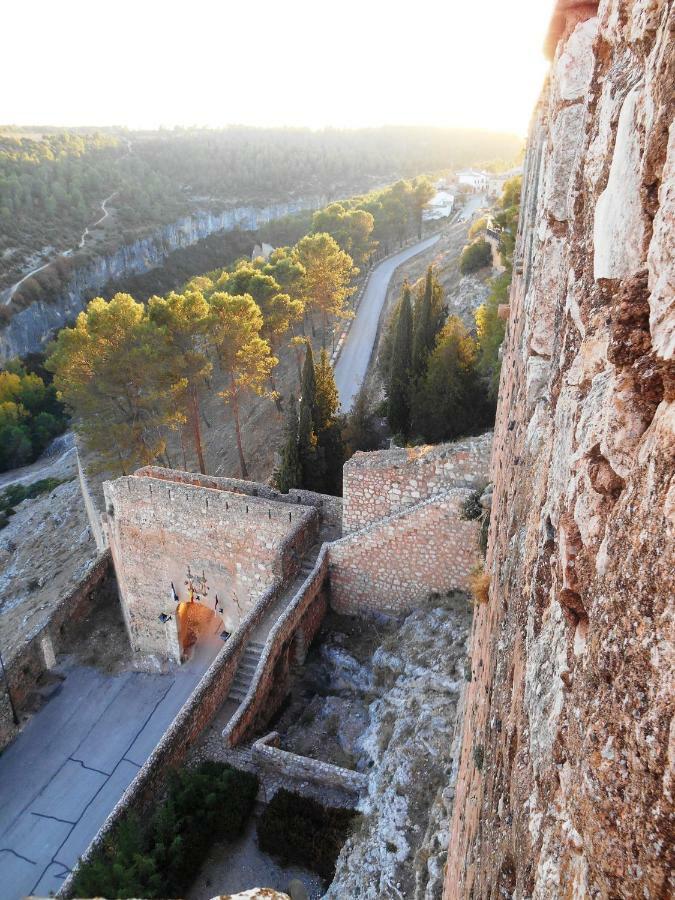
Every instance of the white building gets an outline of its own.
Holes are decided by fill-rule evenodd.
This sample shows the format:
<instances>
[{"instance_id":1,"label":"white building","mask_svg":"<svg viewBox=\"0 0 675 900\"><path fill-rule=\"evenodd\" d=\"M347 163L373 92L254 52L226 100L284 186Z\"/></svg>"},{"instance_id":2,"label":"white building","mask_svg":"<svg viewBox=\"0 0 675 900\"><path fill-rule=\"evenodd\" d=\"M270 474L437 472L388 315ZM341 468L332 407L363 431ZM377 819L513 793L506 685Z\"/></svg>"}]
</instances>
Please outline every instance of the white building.
<instances>
[{"instance_id":1,"label":"white building","mask_svg":"<svg viewBox=\"0 0 675 900\"><path fill-rule=\"evenodd\" d=\"M459 184L469 186L475 192L486 191L489 185L490 177L489 173L476 170L465 170L457 173L457 180Z\"/></svg>"},{"instance_id":2,"label":"white building","mask_svg":"<svg viewBox=\"0 0 675 900\"><path fill-rule=\"evenodd\" d=\"M452 213L454 206L454 195L446 190L437 190L436 194L429 202L423 212L423 221L431 221L447 217Z\"/></svg>"}]
</instances>

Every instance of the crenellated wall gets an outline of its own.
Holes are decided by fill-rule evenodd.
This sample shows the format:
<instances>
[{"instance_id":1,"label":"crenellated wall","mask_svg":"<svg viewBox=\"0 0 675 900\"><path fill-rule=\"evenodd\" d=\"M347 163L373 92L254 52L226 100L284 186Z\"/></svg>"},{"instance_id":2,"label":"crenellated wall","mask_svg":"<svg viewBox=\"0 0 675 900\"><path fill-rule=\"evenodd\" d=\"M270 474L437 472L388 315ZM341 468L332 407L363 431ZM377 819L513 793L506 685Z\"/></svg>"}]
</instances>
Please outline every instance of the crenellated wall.
<instances>
[{"instance_id":1,"label":"crenellated wall","mask_svg":"<svg viewBox=\"0 0 675 900\"><path fill-rule=\"evenodd\" d=\"M534 115L529 139L492 461L493 498L487 565L491 578L489 602L476 608L472 640L472 678L466 690L463 735L444 896L450 898L664 898L672 895L672 755L667 754L673 709L673 600L675 596L675 427L673 357L675 346L675 14L671 0L603 0L599 3L558 0L547 44L553 56L551 74Z\"/></svg>"},{"instance_id":2,"label":"crenellated wall","mask_svg":"<svg viewBox=\"0 0 675 900\"><path fill-rule=\"evenodd\" d=\"M181 653L172 583L180 601L188 601L187 568L196 576L205 575L210 590L202 602L213 610L217 594L225 629L232 633L266 589L295 575L304 552L318 538L319 516L314 508L253 495L253 484L249 495L231 491L211 480L178 472L147 469L145 473L104 483L106 528L116 570L123 609L132 645L141 651L179 660ZM173 616L163 624L159 619L161 614ZM214 486L201 486L202 480Z\"/></svg>"}]
</instances>

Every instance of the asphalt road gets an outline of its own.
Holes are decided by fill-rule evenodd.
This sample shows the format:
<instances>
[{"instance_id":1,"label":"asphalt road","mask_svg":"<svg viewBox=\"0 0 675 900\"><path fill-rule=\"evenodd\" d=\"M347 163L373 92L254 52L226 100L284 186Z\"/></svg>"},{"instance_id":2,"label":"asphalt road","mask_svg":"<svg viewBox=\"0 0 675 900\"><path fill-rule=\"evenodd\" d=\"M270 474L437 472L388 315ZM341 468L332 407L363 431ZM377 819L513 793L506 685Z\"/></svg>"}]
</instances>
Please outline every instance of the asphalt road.
<instances>
[{"instance_id":1,"label":"asphalt road","mask_svg":"<svg viewBox=\"0 0 675 900\"><path fill-rule=\"evenodd\" d=\"M106 675L96 669L80 667L69 670L59 692L33 718L0 759L0 900L14 900L27 895L48 896L50 891L55 893L193 690L219 647L205 647L201 655L168 675L128 672L117 676Z\"/></svg>"},{"instance_id":2,"label":"asphalt road","mask_svg":"<svg viewBox=\"0 0 675 900\"><path fill-rule=\"evenodd\" d=\"M335 368L335 380L339 393L343 412L349 411L367 372L389 283L396 268L402 263L432 246L438 241L439 235L434 235L404 250L373 268L365 291Z\"/></svg>"}]
</instances>

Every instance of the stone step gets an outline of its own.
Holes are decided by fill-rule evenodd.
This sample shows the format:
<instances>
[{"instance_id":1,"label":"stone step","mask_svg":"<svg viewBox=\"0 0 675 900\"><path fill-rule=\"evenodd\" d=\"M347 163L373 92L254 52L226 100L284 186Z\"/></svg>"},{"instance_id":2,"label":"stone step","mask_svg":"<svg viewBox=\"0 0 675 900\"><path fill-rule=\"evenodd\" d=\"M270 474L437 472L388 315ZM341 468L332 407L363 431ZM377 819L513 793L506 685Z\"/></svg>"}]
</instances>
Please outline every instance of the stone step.
<instances>
[{"instance_id":1,"label":"stone step","mask_svg":"<svg viewBox=\"0 0 675 900\"><path fill-rule=\"evenodd\" d=\"M247 693L247 689L245 690L241 688L236 687L233 685L230 690L228 697L228 699L240 702L244 700Z\"/></svg>"},{"instance_id":2,"label":"stone step","mask_svg":"<svg viewBox=\"0 0 675 900\"><path fill-rule=\"evenodd\" d=\"M256 670L259 659L258 657L254 660L242 660L239 664L237 672L245 672L253 674Z\"/></svg>"}]
</instances>

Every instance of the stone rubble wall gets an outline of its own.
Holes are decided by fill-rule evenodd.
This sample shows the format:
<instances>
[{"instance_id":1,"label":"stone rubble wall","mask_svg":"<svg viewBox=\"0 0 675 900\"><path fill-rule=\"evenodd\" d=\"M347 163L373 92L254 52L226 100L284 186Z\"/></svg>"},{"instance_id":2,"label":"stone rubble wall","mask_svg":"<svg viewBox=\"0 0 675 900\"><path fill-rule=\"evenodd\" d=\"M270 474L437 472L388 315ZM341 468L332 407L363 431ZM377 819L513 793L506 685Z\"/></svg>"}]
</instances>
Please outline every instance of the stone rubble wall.
<instances>
[{"instance_id":1,"label":"stone rubble wall","mask_svg":"<svg viewBox=\"0 0 675 900\"><path fill-rule=\"evenodd\" d=\"M368 776L364 774L280 749L278 733L273 732L253 742L251 755L258 768L265 774L281 776L290 791L308 782L327 791L343 793L351 797L354 807L358 802L359 798L368 791Z\"/></svg>"},{"instance_id":2,"label":"stone rubble wall","mask_svg":"<svg viewBox=\"0 0 675 900\"><path fill-rule=\"evenodd\" d=\"M324 543L312 571L270 631L247 694L223 731L223 740L228 747L234 747L265 724L280 706L288 692L291 666L294 662L302 660L307 648L315 636L328 609L327 577L329 544Z\"/></svg>"},{"instance_id":3,"label":"stone rubble wall","mask_svg":"<svg viewBox=\"0 0 675 900\"><path fill-rule=\"evenodd\" d=\"M24 643L16 654L9 660L4 660L6 677L0 686L0 751L16 736L17 729L14 724L7 692L8 683L14 703L20 715L28 697L35 688L39 678L55 664L55 655L59 653L72 628L86 618L93 602L108 580L114 579L110 552L106 551L93 561L80 581L55 607L48 623L31 634L27 635Z\"/></svg>"},{"instance_id":4,"label":"stone rubble wall","mask_svg":"<svg viewBox=\"0 0 675 900\"><path fill-rule=\"evenodd\" d=\"M453 898L664 898L672 895L672 755L667 755L673 710L673 599L675 595L674 379L672 358L675 347L675 11L671 0L604 0L584 3L558 0L548 42L553 58L551 73L534 116L529 138L492 460L493 495L487 564L491 578L489 602L477 608L473 628L472 680L467 687L462 745L444 895Z\"/></svg>"},{"instance_id":5,"label":"stone rubble wall","mask_svg":"<svg viewBox=\"0 0 675 900\"><path fill-rule=\"evenodd\" d=\"M454 488L401 511L357 532L352 533L330 545L330 586L331 606L340 613L351 615L376 612L397 615L409 612L428 599L432 593L444 594L452 590L468 590L470 575L481 559L478 541L479 522L462 519L462 506L472 493L469 488Z\"/></svg>"},{"instance_id":6,"label":"stone rubble wall","mask_svg":"<svg viewBox=\"0 0 675 900\"><path fill-rule=\"evenodd\" d=\"M486 484L492 443L492 432L477 437L440 445L409 448L392 448L384 451L356 453L344 466L343 531L345 535L392 515L405 508L454 487L480 488Z\"/></svg>"},{"instance_id":7,"label":"stone rubble wall","mask_svg":"<svg viewBox=\"0 0 675 900\"><path fill-rule=\"evenodd\" d=\"M186 573L189 565L194 575L206 574L210 592L202 601L213 609L217 594L225 628L232 633L259 596L272 584L294 578L306 550L316 541L320 521L315 508L214 488L201 486L202 476L170 480L154 476L132 476L105 483L106 521L123 607L133 648L179 660L180 651L175 633L175 617L162 625L159 614L171 615L175 608L171 587L172 582L180 600L187 601ZM250 484L251 490L264 487Z\"/></svg>"}]
</instances>

